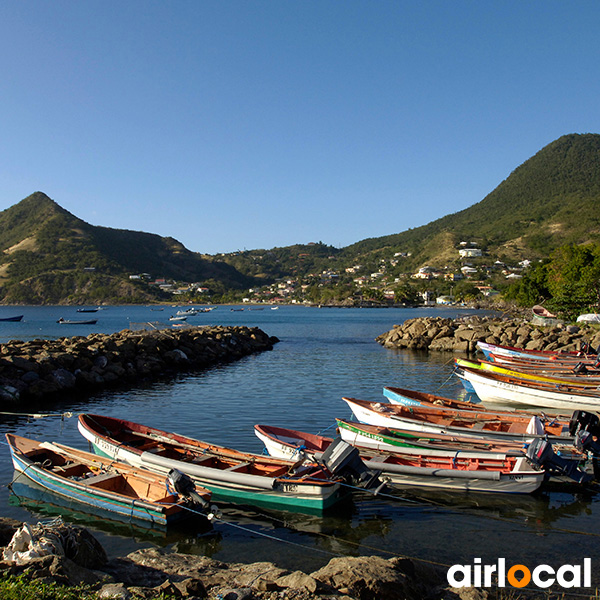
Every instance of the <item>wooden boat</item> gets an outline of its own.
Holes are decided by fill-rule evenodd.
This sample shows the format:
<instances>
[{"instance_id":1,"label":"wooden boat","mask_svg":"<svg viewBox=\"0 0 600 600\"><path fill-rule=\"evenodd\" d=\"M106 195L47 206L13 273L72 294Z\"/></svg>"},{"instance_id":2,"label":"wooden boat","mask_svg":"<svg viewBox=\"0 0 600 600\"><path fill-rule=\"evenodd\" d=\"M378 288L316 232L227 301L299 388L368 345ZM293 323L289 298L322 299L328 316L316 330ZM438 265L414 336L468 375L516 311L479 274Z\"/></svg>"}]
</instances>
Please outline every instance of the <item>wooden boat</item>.
<instances>
[{"instance_id":1,"label":"wooden boat","mask_svg":"<svg viewBox=\"0 0 600 600\"><path fill-rule=\"evenodd\" d=\"M600 410L600 390L574 386L567 383L563 384L527 381L523 379L462 367L456 367L455 372L459 378L466 380L483 402L487 402L562 410L588 410L595 411Z\"/></svg>"},{"instance_id":2,"label":"wooden boat","mask_svg":"<svg viewBox=\"0 0 600 600\"><path fill-rule=\"evenodd\" d=\"M473 401L462 401L424 392L417 391L394 387L384 387L384 396L393 404L399 404L407 406L421 406L431 408L446 409L475 410L481 413L507 414L509 416L516 414L516 409L521 414L529 412L536 414L540 414L540 410L535 408L525 409L492 407L483 405L478 397L477 402ZM559 419L565 423L569 422L570 416L566 414L548 413L544 411L543 416L545 418Z\"/></svg>"},{"instance_id":3,"label":"wooden boat","mask_svg":"<svg viewBox=\"0 0 600 600\"><path fill-rule=\"evenodd\" d=\"M556 360L575 359L580 362L583 359L595 360L597 358L596 354L583 351L579 352L562 352L539 350L530 350L526 349L487 343L488 342L478 341L477 344L478 349L485 355L489 361L491 352L497 355L512 357L532 358L538 360Z\"/></svg>"},{"instance_id":4,"label":"wooden boat","mask_svg":"<svg viewBox=\"0 0 600 600\"><path fill-rule=\"evenodd\" d=\"M14 469L31 481L55 494L127 519L146 521L162 526L193 513L184 509L187 501L167 489L165 477L83 451L55 443L41 442L6 433ZM196 487L195 492L207 506L211 495L208 490ZM201 510L199 506L194 508L194 512Z\"/></svg>"},{"instance_id":5,"label":"wooden boat","mask_svg":"<svg viewBox=\"0 0 600 600\"><path fill-rule=\"evenodd\" d=\"M23 319L23 315L19 315L15 316L7 317L0 318L0 321L7 322L19 322Z\"/></svg>"},{"instance_id":6,"label":"wooden boat","mask_svg":"<svg viewBox=\"0 0 600 600\"><path fill-rule=\"evenodd\" d=\"M525 415L512 412L495 413L486 410L446 409L415 406L406 406L375 402L343 397L357 419L364 423L396 429L400 429L425 433L438 433L483 439L490 441L514 441L524 443L538 437L548 436L552 441L558 440L570 443L574 440L569 434L569 423L556 419L550 419L545 416Z\"/></svg>"},{"instance_id":7,"label":"wooden boat","mask_svg":"<svg viewBox=\"0 0 600 600\"><path fill-rule=\"evenodd\" d=\"M383 394L390 403L397 404L401 404L407 406L427 406L433 408L437 407L442 408L467 409L465 410L476 409L484 409L480 403L447 398L433 394L403 388L388 386L383 387Z\"/></svg>"},{"instance_id":8,"label":"wooden boat","mask_svg":"<svg viewBox=\"0 0 600 600\"><path fill-rule=\"evenodd\" d=\"M588 388L593 389L597 389L600 384L600 376L583 373L579 375L571 371L569 375L564 373L560 374L556 373L553 374L543 373L533 367L526 370L518 370L515 368L509 368L498 363L482 360L472 361L467 359L455 358L454 361L456 366L473 370L480 370L487 373L497 374L526 381L546 383L560 386L564 385L584 389Z\"/></svg>"},{"instance_id":9,"label":"wooden boat","mask_svg":"<svg viewBox=\"0 0 600 600\"><path fill-rule=\"evenodd\" d=\"M360 437L356 436L349 436L360 450L363 461L368 468L381 471L382 477L395 487L421 487L480 492L530 493L538 489L545 477L545 472L538 467L533 467L524 454L514 455L484 453L467 455L451 451L443 452L402 452L398 447L393 451L365 447L360 444ZM269 454L274 456L289 457L299 452L312 454L316 459L334 441L329 438L288 429L257 425L254 432L264 442Z\"/></svg>"},{"instance_id":10,"label":"wooden boat","mask_svg":"<svg viewBox=\"0 0 600 600\"><path fill-rule=\"evenodd\" d=\"M56 322L60 324L79 325L93 325L97 323L97 319L81 320L67 320L63 318L61 318Z\"/></svg>"},{"instance_id":11,"label":"wooden boat","mask_svg":"<svg viewBox=\"0 0 600 600\"><path fill-rule=\"evenodd\" d=\"M123 420L99 415L81 414L78 425L80 431L98 453L161 473L165 473L174 468L190 476L194 482L212 491L215 500L285 509L292 509L311 512L319 512L333 505L347 494L339 479L334 479L325 468L311 463L293 462L235 450Z\"/></svg>"}]
</instances>

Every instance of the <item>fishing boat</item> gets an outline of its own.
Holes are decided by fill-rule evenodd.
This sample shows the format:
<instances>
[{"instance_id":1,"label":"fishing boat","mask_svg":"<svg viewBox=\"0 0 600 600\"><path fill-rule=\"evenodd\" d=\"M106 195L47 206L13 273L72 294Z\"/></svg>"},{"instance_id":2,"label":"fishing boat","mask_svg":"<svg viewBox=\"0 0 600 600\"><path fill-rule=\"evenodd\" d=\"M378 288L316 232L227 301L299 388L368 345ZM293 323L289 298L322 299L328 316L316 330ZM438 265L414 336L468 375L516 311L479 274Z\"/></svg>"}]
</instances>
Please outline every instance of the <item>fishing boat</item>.
<instances>
[{"instance_id":1,"label":"fishing boat","mask_svg":"<svg viewBox=\"0 0 600 600\"><path fill-rule=\"evenodd\" d=\"M538 466L534 466L524 454L516 455L481 453L435 452L420 451L404 452L397 447L393 451L361 446L359 437L350 435L351 443L359 448L362 461L370 470L379 470L382 477L394 487L420 487L479 492L530 493L538 489L544 480L546 473ZM265 443L268 453L275 456L292 456L298 453L307 453L317 459L333 443L333 439L293 430L256 424L254 433Z\"/></svg>"},{"instance_id":2,"label":"fishing boat","mask_svg":"<svg viewBox=\"0 0 600 600\"><path fill-rule=\"evenodd\" d=\"M388 401L394 404L401 404L407 406L423 406L444 408L465 409L483 409L483 408L478 398L477 402L452 399L429 393L389 386L383 387L383 395Z\"/></svg>"},{"instance_id":3,"label":"fishing boat","mask_svg":"<svg viewBox=\"0 0 600 600\"><path fill-rule=\"evenodd\" d=\"M57 320L57 323L61 324L76 325L93 325L97 323L97 319L81 320L69 320L62 318L61 318Z\"/></svg>"},{"instance_id":4,"label":"fishing boat","mask_svg":"<svg viewBox=\"0 0 600 600\"><path fill-rule=\"evenodd\" d=\"M196 514L207 507L211 496L208 490L193 486L188 489L188 497L179 497L175 491L168 491L165 477L151 472L56 443L41 442L6 433L6 438L15 470L33 483L55 494L75 501L83 505L131 520L137 520L159 525L166 525L178 519L192 515L190 498L200 501L192 509Z\"/></svg>"},{"instance_id":5,"label":"fishing boat","mask_svg":"<svg viewBox=\"0 0 600 600\"><path fill-rule=\"evenodd\" d=\"M486 342L478 341L477 346L488 360L493 360L490 355L492 354L501 356L529 358L537 360L544 360L549 361L573 359L579 361L584 359L595 360L597 355L584 350L578 352L564 351L533 350L501 345L493 344Z\"/></svg>"},{"instance_id":6,"label":"fishing boat","mask_svg":"<svg viewBox=\"0 0 600 600\"><path fill-rule=\"evenodd\" d=\"M319 512L335 504L347 495L347 490L341 484L341 479L333 477L329 471L322 466L302 461L289 461L235 450L123 420L99 415L83 414L79 416L78 428L97 453L160 473L165 473L174 468L188 475L198 484L211 490L214 500L284 509Z\"/></svg>"},{"instance_id":7,"label":"fishing boat","mask_svg":"<svg viewBox=\"0 0 600 600\"><path fill-rule=\"evenodd\" d=\"M446 409L417 406L407 406L375 402L345 397L343 399L348 405L359 422L396 429L400 429L425 433L439 433L499 442L504 441L528 442L537 437L548 436L552 441L558 440L570 443L574 440L569 434L569 422L540 415L525 415L510 411L498 413L485 410L462 409Z\"/></svg>"},{"instance_id":8,"label":"fishing boat","mask_svg":"<svg viewBox=\"0 0 600 600\"><path fill-rule=\"evenodd\" d=\"M566 385L583 389L588 388L593 389L597 389L600 384L600 376L585 371L581 372L567 371L542 372L538 369L531 367L521 370L493 362L484 360L471 360L459 358L454 358L455 365L461 368L464 367L473 370L480 370L487 373L497 374L518 379L522 379L526 381L548 383L559 386Z\"/></svg>"},{"instance_id":9,"label":"fishing boat","mask_svg":"<svg viewBox=\"0 0 600 600\"><path fill-rule=\"evenodd\" d=\"M23 315L16 315L18 316L4 317L0 318L0 321L7 322L19 322L23 319Z\"/></svg>"},{"instance_id":10,"label":"fishing boat","mask_svg":"<svg viewBox=\"0 0 600 600\"><path fill-rule=\"evenodd\" d=\"M511 405L574 411L579 410L600 411L600 390L574 386L569 383L551 383L528 381L521 379L461 366L455 368L455 373L461 380L465 380L483 402L501 403Z\"/></svg>"}]
</instances>

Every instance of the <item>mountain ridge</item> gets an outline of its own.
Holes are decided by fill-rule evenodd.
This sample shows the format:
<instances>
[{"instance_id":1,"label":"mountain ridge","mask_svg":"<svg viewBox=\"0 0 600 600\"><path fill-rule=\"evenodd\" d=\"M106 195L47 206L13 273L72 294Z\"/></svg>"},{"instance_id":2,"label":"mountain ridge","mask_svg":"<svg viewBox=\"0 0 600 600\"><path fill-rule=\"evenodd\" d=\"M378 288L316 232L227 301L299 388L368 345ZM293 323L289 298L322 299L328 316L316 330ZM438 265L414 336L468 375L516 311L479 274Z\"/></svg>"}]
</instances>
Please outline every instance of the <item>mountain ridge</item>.
<instances>
[{"instance_id":1,"label":"mountain ridge","mask_svg":"<svg viewBox=\"0 0 600 600\"><path fill-rule=\"evenodd\" d=\"M459 243L473 242L489 257L508 262L546 257L554 249L565 244L600 243L600 134L568 134L553 141L519 166L480 202L416 228L385 236L364 239L340 249L320 242L212 256L190 251L179 240L150 233L90 225L63 208L42 192L35 192L0 214L0 301L6 303L93 303L105 301L145 302L168 297L143 282L133 283L128 279L131 274L149 273L154 277L204 285L219 293L272 283L281 278L314 276L333 270L340 271L360 262L373 270L383 260L399 254L403 257L396 274L409 272L425 265L444 266L457 261Z\"/></svg>"}]
</instances>

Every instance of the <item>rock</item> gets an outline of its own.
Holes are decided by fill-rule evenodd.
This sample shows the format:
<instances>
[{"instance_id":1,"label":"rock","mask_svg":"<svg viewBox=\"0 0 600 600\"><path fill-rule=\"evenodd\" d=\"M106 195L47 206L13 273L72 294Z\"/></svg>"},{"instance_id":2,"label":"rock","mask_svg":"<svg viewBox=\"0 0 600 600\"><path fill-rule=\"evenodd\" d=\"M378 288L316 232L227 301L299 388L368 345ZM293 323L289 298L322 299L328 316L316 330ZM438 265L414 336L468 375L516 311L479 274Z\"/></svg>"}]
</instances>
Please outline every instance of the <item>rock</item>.
<instances>
[{"instance_id":1,"label":"rock","mask_svg":"<svg viewBox=\"0 0 600 600\"><path fill-rule=\"evenodd\" d=\"M7 546L13 537L16 532L22 525L22 523L14 519L6 517L0 517L0 546Z\"/></svg>"},{"instance_id":2,"label":"rock","mask_svg":"<svg viewBox=\"0 0 600 600\"><path fill-rule=\"evenodd\" d=\"M131 594L128 590L123 583L112 583L104 585L99 591L98 594L98 598L103 599L110 599L127 600L131 598Z\"/></svg>"},{"instance_id":3,"label":"rock","mask_svg":"<svg viewBox=\"0 0 600 600\"><path fill-rule=\"evenodd\" d=\"M318 586L318 582L315 578L300 571L295 571L277 579L275 582L278 587L285 588L294 588L298 589L303 588L312 593L316 593Z\"/></svg>"}]
</instances>

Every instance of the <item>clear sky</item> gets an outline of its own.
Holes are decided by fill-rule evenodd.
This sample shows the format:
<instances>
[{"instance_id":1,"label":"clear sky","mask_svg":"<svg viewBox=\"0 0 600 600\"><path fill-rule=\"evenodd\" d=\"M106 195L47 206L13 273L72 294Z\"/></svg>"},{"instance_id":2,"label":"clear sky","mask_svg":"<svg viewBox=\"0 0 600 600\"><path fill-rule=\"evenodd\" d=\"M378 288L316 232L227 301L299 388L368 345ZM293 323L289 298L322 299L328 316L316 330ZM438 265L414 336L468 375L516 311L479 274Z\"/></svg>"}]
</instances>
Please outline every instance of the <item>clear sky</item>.
<instances>
[{"instance_id":1,"label":"clear sky","mask_svg":"<svg viewBox=\"0 0 600 600\"><path fill-rule=\"evenodd\" d=\"M339 247L416 227L480 201L523 162L562 134L600 132L600 5L599 1L507 0L394 0L21 0L0 2L0 211L41 190L66 209L91 224L172 236L194 251L212 254L320 241Z\"/></svg>"}]
</instances>

